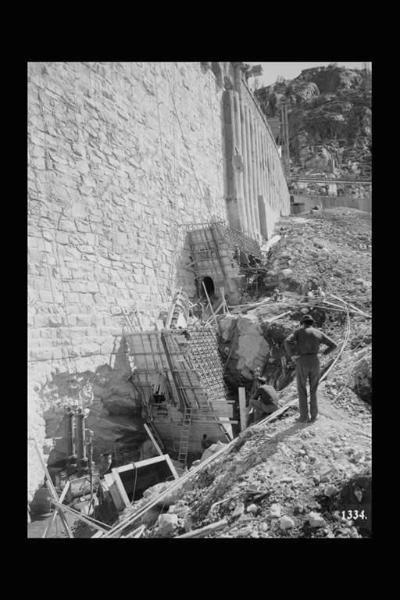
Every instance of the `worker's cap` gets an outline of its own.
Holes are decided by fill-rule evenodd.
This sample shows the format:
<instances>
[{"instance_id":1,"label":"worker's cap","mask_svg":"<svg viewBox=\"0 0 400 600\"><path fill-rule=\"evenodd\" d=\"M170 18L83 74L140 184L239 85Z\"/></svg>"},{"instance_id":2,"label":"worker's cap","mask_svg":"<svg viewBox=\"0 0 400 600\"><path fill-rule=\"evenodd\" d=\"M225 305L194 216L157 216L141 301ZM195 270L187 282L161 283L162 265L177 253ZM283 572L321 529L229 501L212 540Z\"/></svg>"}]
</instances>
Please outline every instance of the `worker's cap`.
<instances>
[{"instance_id":1,"label":"worker's cap","mask_svg":"<svg viewBox=\"0 0 400 600\"><path fill-rule=\"evenodd\" d=\"M313 317L311 315L307 314L301 318L300 323L313 323L314 321Z\"/></svg>"},{"instance_id":2,"label":"worker's cap","mask_svg":"<svg viewBox=\"0 0 400 600\"><path fill-rule=\"evenodd\" d=\"M257 380L263 383L266 383L266 378L261 376L259 376L258 375Z\"/></svg>"}]
</instances>

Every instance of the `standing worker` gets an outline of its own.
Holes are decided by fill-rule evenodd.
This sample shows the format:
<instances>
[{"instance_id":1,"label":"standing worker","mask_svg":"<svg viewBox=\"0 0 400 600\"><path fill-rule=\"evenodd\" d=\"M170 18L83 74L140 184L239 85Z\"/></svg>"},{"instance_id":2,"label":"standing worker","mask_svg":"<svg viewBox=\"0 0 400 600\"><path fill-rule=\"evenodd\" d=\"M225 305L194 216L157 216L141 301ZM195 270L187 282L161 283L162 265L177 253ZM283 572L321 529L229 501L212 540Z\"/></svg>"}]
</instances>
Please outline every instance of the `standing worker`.
<instances>
[{"instance_id":1,"label":"standing worker","mask_svg":"<svg viewBox=\"0 0 400 600\"><path fill-rule=\"evenodd\" d=\"M278 409L278 396L276 391L273 386L267 384L265 377L257 377L258 388L257 388L251 397L249 403L249 410L247 423L247 427L251 424L256 422L262 418L265 415L271 414Z\"/></svg>"},{"instance_id":2,"label":"standing worker","mask_svg":"<svg viewBox=\"0 0 400 600\"><path fill-rule=\"evenodd\" d=\"M318 417L317 391L320 375L320 365L318 355L320 344L324 344L328 347L324 352L325 356L335 349L337 345L334 341L322 332L312 326L314 321L311 315L306 315L300 320L301 327L297 329L285 339L284 346L289 356L296 361L296 371L300 413L299 422L314 422ZM307 380L309 380L310 388L310 419L308 413L307 390Z\"/></svg>"}]
</instances>

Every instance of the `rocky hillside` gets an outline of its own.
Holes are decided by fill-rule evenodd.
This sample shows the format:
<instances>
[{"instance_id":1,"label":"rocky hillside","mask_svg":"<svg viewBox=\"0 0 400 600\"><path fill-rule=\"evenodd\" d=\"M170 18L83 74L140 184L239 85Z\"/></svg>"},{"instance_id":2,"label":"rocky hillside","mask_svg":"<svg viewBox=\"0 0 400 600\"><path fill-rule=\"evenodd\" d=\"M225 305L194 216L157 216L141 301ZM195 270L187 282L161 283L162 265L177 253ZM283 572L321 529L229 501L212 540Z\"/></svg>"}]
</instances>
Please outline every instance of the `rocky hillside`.
<instances>
[{"instance_id":1,"label":"rocky hillside","mask_svg":"<svg viewBox=\"0 0 400 600\"><path fill-rule=\"evenodd\" d=\"M291 175L316 175L327 174L344 177L368 177L371 171L371 146L372 148L370 74L365 71L340 67L333 64L326 67L318 67L305 70L295 79L278 81L272 85L256 90L255 94L263 110L268 118L279 117L282 100L288 103L288 110L291 166Z\"/></svg>"}]
</instances>

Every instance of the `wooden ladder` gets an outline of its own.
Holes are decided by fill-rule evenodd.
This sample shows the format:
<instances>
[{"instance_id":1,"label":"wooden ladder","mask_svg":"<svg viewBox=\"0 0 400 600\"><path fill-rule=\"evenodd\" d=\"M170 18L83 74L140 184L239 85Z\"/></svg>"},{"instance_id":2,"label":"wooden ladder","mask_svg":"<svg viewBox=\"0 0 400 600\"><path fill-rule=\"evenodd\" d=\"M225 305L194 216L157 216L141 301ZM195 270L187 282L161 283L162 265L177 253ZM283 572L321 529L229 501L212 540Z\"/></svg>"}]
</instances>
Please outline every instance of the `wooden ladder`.
<instances>
[{"instance_id":1,"label":"wooden ladder","mask_svg":"<svg viewBox=\"0 0 400 600\"><path fill-rule=\"evenodd\" d=\"M178 458L178 462L182 463L184 468L186 466L189 447L190 434L192 422L192 409L187 407L184 412L183 417L182 426L179 444Z\"/></svg>"}]
</instances>

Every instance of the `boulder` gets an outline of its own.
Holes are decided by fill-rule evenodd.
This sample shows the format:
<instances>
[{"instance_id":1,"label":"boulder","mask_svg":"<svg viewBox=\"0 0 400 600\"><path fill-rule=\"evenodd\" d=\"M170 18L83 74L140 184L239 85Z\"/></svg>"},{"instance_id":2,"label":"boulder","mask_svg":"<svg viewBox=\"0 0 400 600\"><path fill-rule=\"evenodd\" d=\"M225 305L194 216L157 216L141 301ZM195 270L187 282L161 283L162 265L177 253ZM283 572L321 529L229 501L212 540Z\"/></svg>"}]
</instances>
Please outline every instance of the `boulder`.
<instances>
[{"instance_id":1,"label":"boulder","mask_svg":"<svg viewBox=\"0 0 400 600\"><path fill-rule=\"evenodd\" d=\"M326 523L323 517L319 513L315 512L310 512L307 517L307 519L311 527L314 528L325 527Z\"/></svg>"},{"instance_id":2,"label":"boulder","mask_svg":"<svg viewBox=\"0 0 400 600\"><path fill-rule=\"evenodd\" d=\"M286 278L293 274L293 270L288 268L281 270L281 275L285 278Z\"/></svg>"},{"instance_id":3,"label":"boulder","mask_svg":"<svg viewBox=\"0 0 400 600\"><path fill-rule=\"evenodd\" d=\"M294 520L287 516L282 516L279 522L279 525L282 530L286 530L294 527L296 525L295 524Z\"/></svg>"},{"instance_id":4,"label":"boulder","mask_svg":"<svg viewBox=\"0 0 400 600\"><path fill-rule=\"evenodd\" d=\"M238 358L237 369L244 377L252 378L252 375L257 367L262 367L265 361L265 357L269 349L269 345L264 338L258 319L255 315L244 315L238 318L237 326L239 336L238 341L237 354Z\"/></svg>"},{"instance_id":5,"label":"boulder","mask_svg":"<svg viewBox=\"0 0 400 600\"><path fill-rule=\"evenodd\" d=\"M282 510L280 505L276 503L274 504L272 504L269 511L269 516L272 518L278 518L281 516L281 512Z\"/></svg>"},{"instance_id":6,"label":"boulder","mask_svg":"<svg viewBox=\"0 0 400 600\"><path fill-rule=\"evenodd\" d=\"M171 514L167 513L165 514L161 514L158 519L157 524L157 532L159 536L164 537L171 537L174 533L179 524L178 517L176 514Z\"/></svg>"},{"instance_id":7,"label":"boulder","mask_svg":"<svg viewBox=\"0 0 400 600\"><path fill-rule=\"evenodd\" d=\"M172 505L170 505L168 512L170 514L175 514L181 519L185 519L189 512L189 508L184 502L180 500L176 504Z\"/></svg>"},{"instance_id":8,"label":"boulder","mask_svg":"<svg viewBox=\"0 0 400 600\"><path fill-rule=\"evenodd\" d=\"M227 342L231 340L236 326L237 318L239 317L232 315L228 315L223 318L219 320L219 324L220 334L222 341Z\"/></svg>"},{"instance_id":9,"label":"boulder","mask_svg":"<svg viewBox=\"0 0 400 600\"><path fill-rule=\"evenodd\" d=\"M334 485L330 484L325 487L324 492L325 496L330 497L334 496L338 491L336 487Z\"/></svg>"},{"instance_id":10,"label":"boulder","mask_svg":"<svg viewBox=\"0 0 400 600\"><path fill-rule=\"evenodd\" d=\"M244 512L244 504L242 503L238 503L235 508L232 514L232 518L237 518L242 516Z\"/></svg>"}]
</instances>

